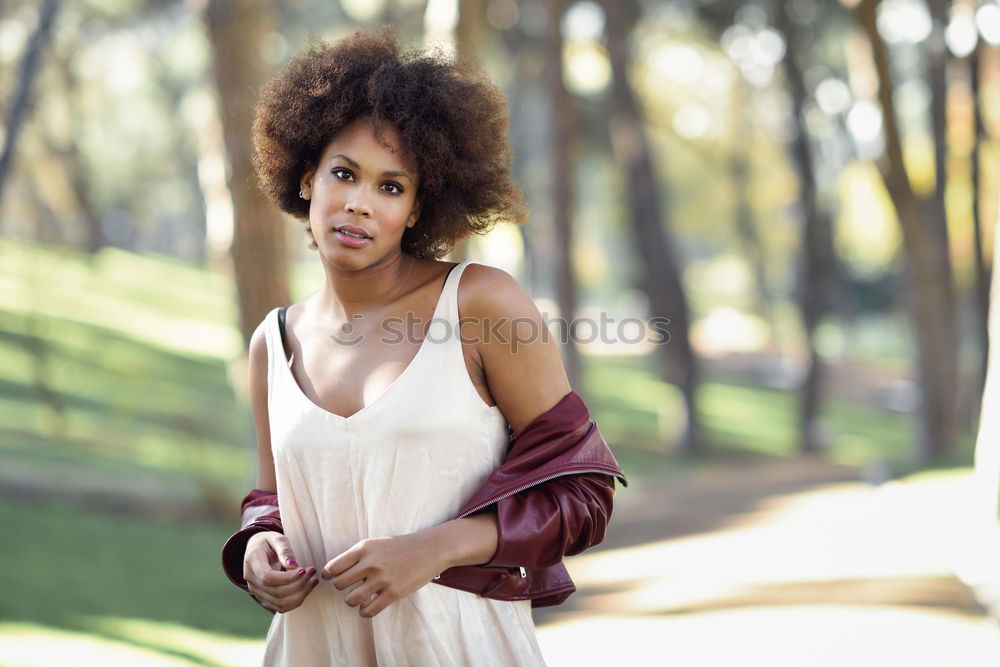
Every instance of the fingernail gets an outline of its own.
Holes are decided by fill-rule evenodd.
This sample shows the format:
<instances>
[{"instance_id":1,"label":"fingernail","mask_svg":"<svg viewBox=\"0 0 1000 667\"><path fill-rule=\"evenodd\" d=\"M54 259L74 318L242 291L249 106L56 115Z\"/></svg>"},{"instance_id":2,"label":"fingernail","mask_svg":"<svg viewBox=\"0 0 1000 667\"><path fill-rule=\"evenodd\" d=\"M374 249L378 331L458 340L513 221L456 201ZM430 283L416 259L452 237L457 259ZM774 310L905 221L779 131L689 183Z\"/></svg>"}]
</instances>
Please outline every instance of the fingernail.
<instances>
[{"instance_id":1,"label":"fingernail","mask_svg":"<svg viewBox=\"0 0 1000 667\"><path fill-rule=\"evenodd\" d=\"M292 558L290 558L286 560L286 564L293 566L298 566L298 563Z\"/></svg>"},{"instance_id":2,"label":"fingernail","mask_svg":"<svg viewBox=\"0 0 1000 667\"><path fill-rule=\"evenodd\" d=\"M317 570L313 567L311 567L308 572L309 574L309 576L311 576L315 574Z\"/></svg>"},{"instance_id":3,"label":"fingernail","mask_svg":"<svg viewBox=\"0 0 1000 667\"><path fill-rule=\"evenodd\" d=\"M296 576L301 576L305 574L306 572L306 570L305 569L301 569L297 572Z\"/></svg>"},{"instance_id":4,"label":"fingernail","mask_svg":"<svg viewBox=\"0 0 1000 667\"><path fill-rule=\"evenodd\" d=\"M311 585L314 586L318 584L319 582L319 580L318 579L314 579L311 581Z\"/></svg>"}]
</instances>

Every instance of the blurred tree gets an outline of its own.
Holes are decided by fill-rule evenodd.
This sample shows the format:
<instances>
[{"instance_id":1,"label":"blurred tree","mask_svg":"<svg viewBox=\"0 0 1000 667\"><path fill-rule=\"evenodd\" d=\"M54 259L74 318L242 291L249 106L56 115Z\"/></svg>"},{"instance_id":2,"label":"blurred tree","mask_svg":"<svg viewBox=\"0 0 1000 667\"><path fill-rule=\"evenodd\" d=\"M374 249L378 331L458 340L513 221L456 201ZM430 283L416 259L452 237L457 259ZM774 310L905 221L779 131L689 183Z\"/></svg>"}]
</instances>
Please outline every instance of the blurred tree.
<instances>
[{"instance_id":1,"label":"blurred tree","mask_svg":"<svg viewBox=\"0 0 1000 667\"><path fill-rule=\"evenodd\" d=\"M551 152L553 217L556 236L555 270L556 296L561 316L569 327L569 342L562 348L565 367L570 384L579 387L580 371L579 352L576 346L573 323L576 310L576 283L572 260L572 209L573 139L576 128L576 121L571 100L563 79L563 58L562 17L566 4L566 0L546 0L545 46L550 99Z\"/></svg>"},{"instance_id":2,"label":"blurred tree","mask_svg":"<svg viewBox=\"0 0 1000 667\"><path fill-rule=\"evenodd\" d=\"M24 53L17 88L9 108L4 134L3 150L0 154L0 205L4 200L4 187L7 175L12 165L18 140L28 106L32 86L39 70L43 51L49 39L50 33L62 0L44 0L38 12L37 24Z\"/></svg>"},{"instance_id":3,"label":"blurred tree","mask_svg":"<svg viewBox=\"0 0 1000 667\"><path fill-rule=\"evenodd\" d=\"M486 20L486 7L485 0L466 0L457 2L458 19L455 31L456 59L476 65L480 64L480 47L489 29ZM468 244L465 239L456 244L451 254L453 261L461 262L468 259Z\"/></svg>"},{"instance_id":4,"label":"blurred tree","mask_svg":"<svg viewBox=\"0 0 1000 667\"><path fill-rule=\"evenodd\" d=\"M730 106L732 111L733 136L738 138L729 149L729 180L734 193L734 218L741 249L753 274L756 290L754 308L773 332L776 325L774 314L774 300L769 284L766 270L767 254L754 220L754 213L750 198L751 163L750 150L753 143L753 129L752 116L748 111L749 97L753 93L741 75L733 85L734 99Z\"/></svg>"},{"instance_id":5,"label":"blurred tree","mask_svg":"<svg viewBox=\"0 0 1000 667\"><path fill-rule=\"evenodd\" d=\"M85 157L80 149L81 115L73 111L79 107L81 93L77 77L72 66L73 59L79 56L79 45L75 39L72 44L65 49L54 58L62 87L60 96L66 109L65 116L68 120L67 140L62 144L57 143L50 133L45 133L45 140L51 152L57 156L59 163L65 171L75 197L77 206L85 228L86 246L89 252L95 253L108 243L101 224L101 214L96 208L91 193L93 188L90 177L90 173L85 164Z\"/></svg>"},{"instance_id":6,"label":"blurred tree","mask_svg":"<svg viewBox=\"0 0 1000 667\"><path fill-rule=\"evenodd\" d=\"M193 247L189 251L189 258L202 262L208 260L206 211L207 204L198 173L198 153L191 140L193 139L180 114L170 114L168 119L169 125L167 129L174 137L175 156L193 205L189 215L189 221L196 231L192 233ZM185 96L189 91L189 86L173 77L163 59L152 59L151 64L153 77L170 107L176 109L181 108Z\"/></svg>"},{"instance_id":7,"label":"blurred tree","mask_svg":"<svg viewBox=\"0 0 1000 667\"><path fill-rule=\"evenodd\" d=\"M858 17L871 45L878 85L878 98L881 109L886 148L886 161L879 164L881 174L896 211L901 228L909 278L908 305L914 329L921 396L921 425L917 454L923 462L952 449L957 439L957 326L952 273L948 252L948 240L943 205L943 191L946 177L942 153L945 149L942 101L932 101L932 120L935 149L936 183L932 196L922 201L915 192L905 168L900 131L897 120L893 86L887 47L877 27L878 0L861 0L857 7ZM932 56L930 82L932 98L945 95L938 60Z\"/></svg>"},{"instance_id":8,"label":"blurred tree","mask_svg":"<svg viewBox=\"0 0 1000 667\"><path fill-rule=\"evenodd\" d=\"M655 316L670 316L670 344L656 346L661 359L663 377L679 386L685 401L686 422L680 448L683 455L690 456L701 452L701 430L696 403L699 369L689 337L690 326L688 305L681 281L682 270L677 249L670 233L640 111L628 78L631 61L626 39L641 15L634 0L601 0L607 19L607 42L612 71L612 98L609 128L615 157L622 169L628 197L633 240L640 263L638 286L647 294L652 312Z\"/></svg>"},{"instance_id":9,"label":"blurred tree","mask_svg":"<svg viewBox=\"0 0 1000 667\"><path fill-rule=\"evenodd\" d=\"M458 59L477 64L480 60L480 50L489 33L489 26L486 19L486 0L461 0L457 2L458 8L458 20L456 28L456 54Z\"/></svg>"},{"instance_id":10,"label":"blurred tree","mask_svg":"<svg viewBox=\"0 0 1000 667\"><path fill-rule=\"evenodd\" d=\"M255 95L264 81L267 69L259 50L273 23L272 5L264 0L244 0L240 2L209 0L204 15L212 48L214 72L223 124L225 145L229 160L229 185L233 200L234 226L231 251L239 306L240 327L246 348L256 326L275 305L287 304L290 300L285 232L285 222L259 190L251 161L251 130Z\"/></svg>"},{"instance_id":11,"label":"blurred tree","mask_svg":"<svg viewBox=\"0 0 1000 667\"><path fill-rule=\"evenodd\" d=\"M790 4L795 0L778 0L777 27L785 41L784 74L791 96L797 128L790 146L791 156L798 174L800 211L803 219L797 300L809 354L808 367L800 389L799 418L800 450L807 452L819 452L823 445L818 425L821 387L823 376L823 361L817 347L816 329L830 309L836 263L830 215L820 206L811 146L804 115L809 94L803 75L802 51L809 47L809 41L800 40L799 29L790 12Z\"/></svg>"}]
</instances>

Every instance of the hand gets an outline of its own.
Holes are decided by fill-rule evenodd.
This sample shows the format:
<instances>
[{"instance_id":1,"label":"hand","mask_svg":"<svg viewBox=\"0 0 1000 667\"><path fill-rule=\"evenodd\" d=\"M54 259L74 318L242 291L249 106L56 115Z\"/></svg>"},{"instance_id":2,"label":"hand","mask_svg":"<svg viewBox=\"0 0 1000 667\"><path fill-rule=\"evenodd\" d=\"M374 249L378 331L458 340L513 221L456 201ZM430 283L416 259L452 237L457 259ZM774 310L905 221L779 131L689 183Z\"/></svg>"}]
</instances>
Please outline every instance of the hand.
<instances>
[{"instance_id":1,"label":"hand","mask_svg":"<svg viewBox=\"0 0 1000 667\"><path fill-rule=\"evenodd\" d=\"M327 563L320 575L325 579L333 579L334 587L342 591L353 587L345 597L346 604L353 607L358 606L361 617L373 617L393 603L409 595L430 581L450 565L433 531L423 531L401 536L363 539Z\"/></svg>"},{"instance_id":2,"label":"hand","mask_svg":"<svg viewBox=\"0 0 1000 667\"><path fill-rule=\"evenodd\" d=\"M249 592L257 598L263 606L276 612L288 612L300 606L308 595L320 581L312 576L316 574L316 568L303 568L298 565L287 538L279 532L266 531L255 534L248 540L244 558L243 576L247 582Z\"/></svg>"}]
</instances>

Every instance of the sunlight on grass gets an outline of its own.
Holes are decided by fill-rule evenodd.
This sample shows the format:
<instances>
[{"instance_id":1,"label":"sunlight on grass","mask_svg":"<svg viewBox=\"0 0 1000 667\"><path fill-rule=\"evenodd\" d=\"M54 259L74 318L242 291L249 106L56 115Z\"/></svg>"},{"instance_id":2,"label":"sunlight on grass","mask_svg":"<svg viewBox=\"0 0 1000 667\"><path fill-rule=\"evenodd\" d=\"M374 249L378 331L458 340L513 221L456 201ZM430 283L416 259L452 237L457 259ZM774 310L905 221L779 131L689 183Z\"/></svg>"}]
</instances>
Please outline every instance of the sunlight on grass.
<instances>
[{"instance_id":1,"label":"sunlight on grass","mask_svg":"<svg viewBox=\"0 0 1000 667\"><path fill-rule=\"evenodd\" d=\"M0 623L0 659L6 667L51 667L55 665L99 665L109 667L131 667L138 664L147 667L190 667L190 660L160 654L121 642L90 634L50 628L38 625L17 623Z\"/></svg>"},{"instance_id":2,"label":"sunlight on grass","mask_svg":"<svg viewBox=\"0 0 1000 667\"><path fill-rule=\"evenodd\" d=\"M206 664L237 665L251 665L260 663L264 643L263 639L248 639L204 632L178 624L153 622L134 619L96 616L85 620L84 625L91 628L94 634L141 646L153 648L167 654L183 651L187 655Z\"/></svg>"},{"instance_id":3,"label":"sunlight on grass","mask_svg":"<svg viewBox=\"0 0 1000 667\"><path fill-rule=\"evenodd\" d=\"M80 619L79 625L87 631L80 632L27 623L0 623L0 662L9 667L25 667L63 665L118 665L125 666L140 665L189 666L193 664L232 667L259 664L263 651L263 639L253 640L203 632L177 624L149 622L131 619L93 616Z\"/></svg>"},{"instance_id":4,"label":"sunlight on grass","mask_svg":"<svg viewBox=\"0 0 1000 667\"><path fill-rule=\"evenodd\" d=\"M83 253L20 242L0 241L0 308L22 316L32 313L108 329L173 351L228 358L241 352L241 340L233 328L235 301L225 277L158 256L136 256L114 248L104 248L93 258Z\"/></svg>"}]
</instances>

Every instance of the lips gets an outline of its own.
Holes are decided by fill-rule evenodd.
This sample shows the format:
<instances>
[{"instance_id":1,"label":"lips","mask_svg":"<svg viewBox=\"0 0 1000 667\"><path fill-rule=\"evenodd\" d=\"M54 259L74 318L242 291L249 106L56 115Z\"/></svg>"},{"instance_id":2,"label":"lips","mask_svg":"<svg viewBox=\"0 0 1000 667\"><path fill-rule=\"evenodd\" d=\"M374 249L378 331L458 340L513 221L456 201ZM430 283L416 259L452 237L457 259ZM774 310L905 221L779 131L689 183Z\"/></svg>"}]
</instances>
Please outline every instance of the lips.
<instances>
[{"instance_id":1,"label":"lips","mask_svg":"<svg viewBox=\"0 0 1000 667\"><path fill-rule=\"evenodd\" d=\"M343 232L354 235L366 238L372 238L364 229L354 226L350 225L343 225L335 228L336 231Z\"/></svg>"}]
</instances>

